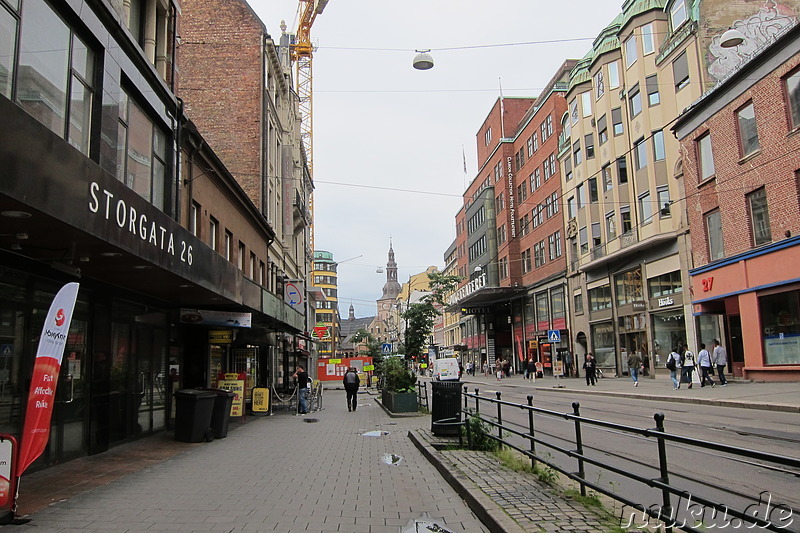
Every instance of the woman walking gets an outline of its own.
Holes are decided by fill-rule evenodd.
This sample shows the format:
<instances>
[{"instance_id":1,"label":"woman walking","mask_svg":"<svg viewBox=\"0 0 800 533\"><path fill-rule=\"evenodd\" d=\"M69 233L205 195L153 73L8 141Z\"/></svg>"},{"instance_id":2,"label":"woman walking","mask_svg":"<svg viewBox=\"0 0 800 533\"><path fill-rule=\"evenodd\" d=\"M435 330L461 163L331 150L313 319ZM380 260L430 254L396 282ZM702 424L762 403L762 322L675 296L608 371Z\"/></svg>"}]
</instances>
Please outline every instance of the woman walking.
<instances>
[{"instance_id":1,"label":"woman walking","mask_svg":"<svg viewBox=\"0 0 800 533\"><path fill-rule=\"evenodd\" d=\"M693 374L695 367L695 361L694 354L688 349L688 345L683 345L683 351L682 372L681 374L683 382L688 383L688 388L691 389L693 381Z\"/></svg>"}]
</instances>

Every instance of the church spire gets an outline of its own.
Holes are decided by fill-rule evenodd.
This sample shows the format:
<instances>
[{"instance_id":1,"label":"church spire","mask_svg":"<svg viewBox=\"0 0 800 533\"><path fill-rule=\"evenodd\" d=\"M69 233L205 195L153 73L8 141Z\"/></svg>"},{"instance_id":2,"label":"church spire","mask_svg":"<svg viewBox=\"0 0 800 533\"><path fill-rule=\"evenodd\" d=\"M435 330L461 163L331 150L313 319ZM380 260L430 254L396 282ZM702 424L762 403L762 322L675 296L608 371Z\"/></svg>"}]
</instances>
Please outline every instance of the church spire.
<instances>
[{"instance_id":1,"label":"church spire","mask_svg":"<svg viewBox=\"0 0 800 533\"><path fill-rule=\"evenodd\" d=\"M401 287L397 280L398 276L397 268L397 264L395 261L395 255L392 244L391 237L390 239L390 247L388 253L388 259L386 273L387 280L383 288L382 299L391 298L395 298L400 294Z\"/></svg>"}]
</instances>

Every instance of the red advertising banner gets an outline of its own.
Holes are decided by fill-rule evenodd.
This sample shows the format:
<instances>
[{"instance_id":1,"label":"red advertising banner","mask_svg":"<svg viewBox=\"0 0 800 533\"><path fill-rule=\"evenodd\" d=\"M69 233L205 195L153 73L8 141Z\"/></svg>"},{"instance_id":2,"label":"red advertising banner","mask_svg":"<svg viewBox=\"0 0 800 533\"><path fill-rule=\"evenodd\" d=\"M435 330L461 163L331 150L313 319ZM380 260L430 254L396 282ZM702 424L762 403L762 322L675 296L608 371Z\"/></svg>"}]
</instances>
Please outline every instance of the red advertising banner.
<instances>
[{"instance_id":1,"label":"red advertising banner","mask_svg":"<svg viewBox=\"0 0 800 533\"><path fill-rule=\"evenodd\" d=\"M17 445L16 441L12 435L0 434L0 512L5 511L7 515L0 519L0 524L8 523L7 516L13 512L15 506L16 480L14 462L14 455L17 449Z\"/></svg>"},{"instance_id":2,"label":"red advertising banner","mask_svg":"<svg viewBox=\"0 0 800 533\"><path fill-rule=\"evenodd\" d=\"M17 476L21 476L28 466L38 458L44 450L49 440L50 424L61 363L79 287L79 283L71 282L62 287L55 297L47 314L40 336L29 393L18 459Z\"/></svg>"}]
</instances>

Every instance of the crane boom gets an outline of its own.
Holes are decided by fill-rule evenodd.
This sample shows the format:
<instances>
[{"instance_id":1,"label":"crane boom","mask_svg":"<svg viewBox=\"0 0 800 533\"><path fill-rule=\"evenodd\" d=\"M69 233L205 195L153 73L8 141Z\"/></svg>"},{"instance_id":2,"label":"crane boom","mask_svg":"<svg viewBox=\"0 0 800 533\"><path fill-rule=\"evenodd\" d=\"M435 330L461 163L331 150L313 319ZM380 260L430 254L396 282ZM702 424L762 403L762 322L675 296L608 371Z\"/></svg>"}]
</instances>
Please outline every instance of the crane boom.
<instances>
[{"instance_id":1,"label":"crane boom","mask_svg":"<svg viewBox=\"0 0 800 533\"><path fill-rule=\"evenodd\" d=\"M300 127L301 139L305 153L309 173L313 179L313 84L312 67L313 47L310 34L313 23L317 15L322 13L329 0L300 0L300 16L295 42L291 47L291 56L296 68L295 77L298 98L301 123ZM314 250L313 207L313 190L309 195L309 209L311 217L310 238L311 249Z\"/></svg>"}]
</instances>

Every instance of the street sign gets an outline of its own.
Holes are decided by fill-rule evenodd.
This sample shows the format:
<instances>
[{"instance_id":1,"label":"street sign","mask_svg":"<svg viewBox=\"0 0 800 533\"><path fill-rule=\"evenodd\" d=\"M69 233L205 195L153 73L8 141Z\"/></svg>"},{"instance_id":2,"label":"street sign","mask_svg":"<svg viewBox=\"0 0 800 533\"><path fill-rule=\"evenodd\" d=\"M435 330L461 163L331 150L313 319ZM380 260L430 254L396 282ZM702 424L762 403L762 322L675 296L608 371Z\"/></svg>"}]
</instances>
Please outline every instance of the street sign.
<instances>
[{"instance_id":1,"label":"street sign","mask_svg":"<svg viewBox=\"0 0 800 533\"><path fill-rule=\"evenodd\" d=\"M549 342L554 343L561 343L560 330L548 330L548 338Z\"/></svg>"},{"instance_id":2,"label":"street sign","mask_svg":"<svg viewBox=\"0 0 800 533\"><path fill-rule=\"evenodd\" d=\"M391 353L392 348L392 344L390 343L383 343L381 347L381 350L382 354L387 355Z\"/></svg>"}]
</instances>

